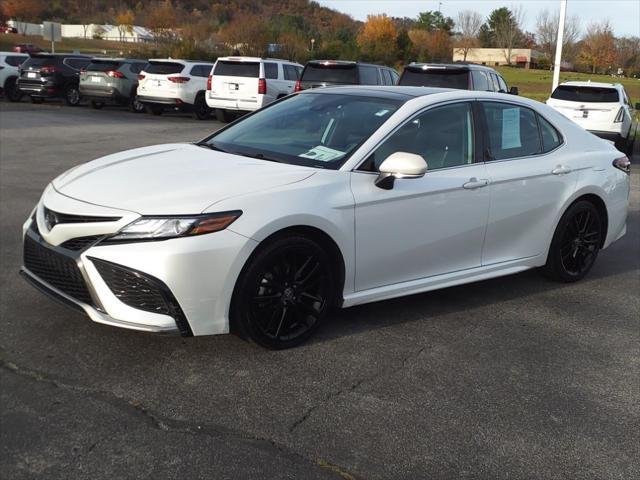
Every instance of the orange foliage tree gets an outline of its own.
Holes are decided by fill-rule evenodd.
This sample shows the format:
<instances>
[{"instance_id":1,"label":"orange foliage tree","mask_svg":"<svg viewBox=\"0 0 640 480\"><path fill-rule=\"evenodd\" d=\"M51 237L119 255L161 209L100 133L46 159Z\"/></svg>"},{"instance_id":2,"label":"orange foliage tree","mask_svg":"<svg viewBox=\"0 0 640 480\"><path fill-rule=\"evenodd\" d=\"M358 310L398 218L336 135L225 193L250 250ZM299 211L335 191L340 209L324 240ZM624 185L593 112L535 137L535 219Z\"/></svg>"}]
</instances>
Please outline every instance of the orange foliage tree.
<instances>
[{"instance_id":1,"label":"orange foliage tree","mask_svg":"<svg viewBox=\"0 0 640 480\"><path fill-rule=\"evenodd\" d=\"M601 23L593 23L588 27L587 32L582 42L578 57L580 61L587 65L592 69L592 73L596 73L599 68L606 68L612 65L615 59L616 52L615 45L615 39L610 25L607 20Z\"/></svg>"},{"instance_id":2,"label":"orange foliage tree","mask_svg":"<svg viewBox=\"0 0 640 480\"><path fill-rule=\"evenodd\" d=\"M44 7L44 2L36 0L5 0L0 3L0 11L5 18L14 20L20 22L18 27L19 32L26 35L26 25L20 25L26 22L32 22L38 20L39 16L42 12Z\"/></svg>"},{"instance_id":3,"label":"orange foliage tree","mask_svg":"<svg viewBox=\"0 0 640 480\"><path fill-rule=\"evenodd\" d=\"M395 49L398 33L395 25L392 19L385 14L379 15L368 15L367 20L358 34L357 41L363 55L369 59L381 60L387 63L391 63L396 55L396 49Z\"/></svg>"}]
</instances>

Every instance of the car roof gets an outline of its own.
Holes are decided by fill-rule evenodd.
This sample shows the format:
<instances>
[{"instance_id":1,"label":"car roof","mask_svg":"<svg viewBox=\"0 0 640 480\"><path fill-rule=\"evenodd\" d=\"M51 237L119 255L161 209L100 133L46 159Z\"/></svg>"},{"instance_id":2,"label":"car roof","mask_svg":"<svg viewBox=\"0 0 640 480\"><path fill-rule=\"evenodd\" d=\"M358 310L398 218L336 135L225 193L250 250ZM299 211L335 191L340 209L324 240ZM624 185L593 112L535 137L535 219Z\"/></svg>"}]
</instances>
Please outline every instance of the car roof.
<instances>
[{"instance_id":1,"label":"car roof","mask_svg":"<svg viewBox=\"0 0 640 480\"><path fill-rule=\"evenodd\" d=\"M29 54L21 52L7 51L0 51L0 55L4 55L21 56L29 56Z\"/></svg>"},{"instance_id":2,"label":"car roof","mask_svg":"<svg viewBox=\"0 0 640 480\"><path fill-rule=\"evenodd\" d=\"M180 59L164 58L153 58L148 60L148 62L159 62L176 63L180 63L185 65L204 64L211 65L215 64L211 61L187 60Z\"/></svg>"},{"instance_id":3,"label":"car roof","mask_svg":"<svg viewBox=\"0 0 640 480\"><path fill-rule=\"evenodd\" d=\"M425 71L431 68L438 69L444 69L459 70L463 71L475 69L480 70L486 70L496 72L493 68L483 65L465 62L451 63L412 62L404 68L414 67L423 68Z\"/></svg>"},{"instance_id":4,"label":"car roof","mask_svg":"<svg viewBox=\"0 0 640 480\"><path fill-rule=\"evenodd\" d=\"M360 65L378 67L390 69L392 68L385 65L369 63L357 61L343 60L319 59L315 59L307 62L309 64L334 65L354 65L352 66Z\"/></svg>"},{"instance_id":5,"label":"car roof","mask_svg":"<svg viewBox=\"0 0 640 480\"><path fill-rule=\"evenodd\" d=\"M592 82L590 81L569 81L567 82L563 82L558 86L577 86L582 87L607 88L620 88L622 84L618 83Z\"/></svg>"},{"instance_id":6,"label":"car roof","mask_svg":"<svg viewBox=\"0 0 640 480\"><path fill-rule=\"evenodd\" d=\"M88 55L76 53L51 53L42 51L44 52L40 52L31 54L29 55L36 58L41 57L54 57L65 58L69 57L74 58L91 59L92 57Z\"/></svg>"},{"instance_id":7,"label":"car roof","mask_svg":"<svg viewBox=\"0 0 640 480\"><path fill-rule=\"evenodd\" d=\"M330 86L319 88L303 90L300 94L323 93L336 93L357 96L375 96L381 98L400 100L406 101L417 97L440 93L444 93L456 91L452 89L424 87L400 86L390 86L358 85L350 86Z\"/></svg>"},{"instance_id":8,"label":"car roof","mask_svg":"<svg viewBox=\"0 0 640 480\"><path fill-rule=\"evenodd\" d=\"M228 61L251 62L257 62L266 61L279 62L290 63L295 64L295 62L289 60L276 58L266 57L257 57L234 55L228 56L220 57L216 60Z\"/></svg>"},{"instance_id":9,"label":"car roof","mask_svg":"<svg viewBox=\"0 0 640 480\"><path fill-rule=\"evenodd\" d=\"M138 59L121 58L109 57L94 57L93 56L92 61L96 61L125 62L129 62L134 63L132 62L146 63L147 61L148 60Z\"/></svg>"}]
</instances>

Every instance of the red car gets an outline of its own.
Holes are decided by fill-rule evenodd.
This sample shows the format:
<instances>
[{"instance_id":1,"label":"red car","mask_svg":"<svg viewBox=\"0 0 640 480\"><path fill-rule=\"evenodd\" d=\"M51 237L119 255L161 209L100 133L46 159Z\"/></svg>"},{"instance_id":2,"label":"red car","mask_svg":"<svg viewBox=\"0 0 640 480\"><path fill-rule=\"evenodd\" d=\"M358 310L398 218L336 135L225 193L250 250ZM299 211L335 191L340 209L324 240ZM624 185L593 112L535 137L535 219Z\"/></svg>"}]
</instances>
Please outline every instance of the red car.
<instances>
[{"instance_id":1,"label":"red car","mask_svg":"<svg viewBox=\"0 0 640 480\"><path fill-rule=\"evenodd\" d=\"M36 45L32 44L18 44L13 47L13 51L15 52L22 53L34 54L36 53L43 52L43 49Z\"/></svg>"},{"instance_id":2,"label":"red car","mask_svg":"<svg viewBox=\"0 0 640 480\"><path fill-rule=\"evenodd\" d=\"M4 33L7 34L11 33L16 34L18 33L18 30L14 27L12 27L7 25L4 25L0 26L0 33Z\"/></svg>"}]
</instances>

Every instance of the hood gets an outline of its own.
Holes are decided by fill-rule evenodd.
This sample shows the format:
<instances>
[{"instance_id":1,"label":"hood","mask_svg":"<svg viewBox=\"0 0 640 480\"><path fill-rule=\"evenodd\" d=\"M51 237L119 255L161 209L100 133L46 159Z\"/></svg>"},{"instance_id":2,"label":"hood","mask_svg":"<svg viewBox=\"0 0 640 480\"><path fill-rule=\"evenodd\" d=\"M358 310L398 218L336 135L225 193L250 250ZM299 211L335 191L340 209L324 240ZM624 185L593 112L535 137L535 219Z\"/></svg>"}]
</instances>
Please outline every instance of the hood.
<instances>
[{"instance_id":1,"label":"hood","mask_svg":"<svg viewBox=\"0 0 640 480\"><path fill-rule=\"evenodd\" d=\"M301 181L313 175L315 171L309 168L258 160L211 150L191 144L167 144L131 150L107 156L78 166L61 175L52 182L53 187L61 194L81 201L107 207L131 211L142 215L195 214L203 211L209 206L222 200Z\"/></svg>"}]
</instances>

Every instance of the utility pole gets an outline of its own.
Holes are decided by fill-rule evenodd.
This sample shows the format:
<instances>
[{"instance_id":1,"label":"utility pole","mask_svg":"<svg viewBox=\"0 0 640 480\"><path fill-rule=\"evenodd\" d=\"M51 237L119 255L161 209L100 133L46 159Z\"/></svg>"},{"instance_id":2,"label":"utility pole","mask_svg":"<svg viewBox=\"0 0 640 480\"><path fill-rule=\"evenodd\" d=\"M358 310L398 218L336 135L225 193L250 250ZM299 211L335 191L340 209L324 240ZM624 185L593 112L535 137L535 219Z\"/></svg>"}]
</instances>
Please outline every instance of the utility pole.
<instances>
[{"instance_id":1,"label":"utility pole","mask_svg":"<svg viewBox=\"0 0 640 480\"><path fill-rule=\"evenodd\" d=\"M565 22L566 14L567 0L560 0L560 10L558 31L556 51L554 64L554 68L552 88L552 92L555 90L559 83L559 78L562 59L562 55L563 39Z\"/></svg>"}]
</instances>

